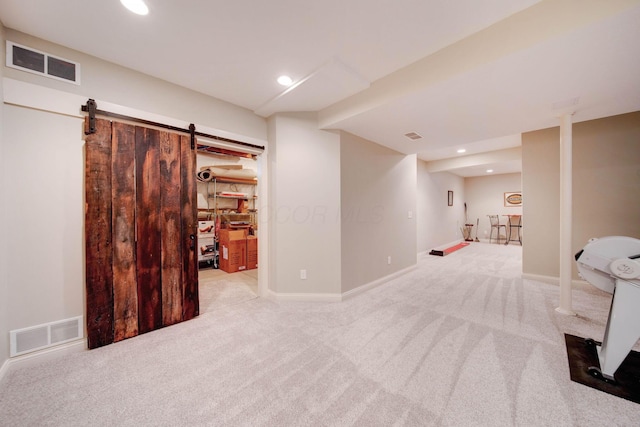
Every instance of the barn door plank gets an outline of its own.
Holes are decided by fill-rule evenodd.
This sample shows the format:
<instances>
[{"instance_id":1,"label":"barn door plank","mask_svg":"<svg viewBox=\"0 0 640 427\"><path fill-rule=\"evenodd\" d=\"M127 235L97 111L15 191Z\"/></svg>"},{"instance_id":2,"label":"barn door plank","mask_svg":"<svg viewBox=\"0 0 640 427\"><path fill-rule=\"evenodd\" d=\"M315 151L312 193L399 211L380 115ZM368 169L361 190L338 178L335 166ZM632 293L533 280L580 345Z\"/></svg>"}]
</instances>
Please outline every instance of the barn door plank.
<instances>
[{"instance_id":1,"label":"barn door plank","mask_svg":"<svg viewBox=\"0 0 640 427\"><path fill-rule=\"evenodd\" d=\"M94 348L199 316L197 256L195 239L197 228L196 183L196 157L188 136L181 136L162 131L96 119L97 132L87 136L85 176L86 188L86 260L87 328L89 347Z\"/></svg>"},{"instance_id":2,"label":"barn door plank","mask_svg":"<svg viewBox=\"0 0 640 427\"><path fill-rule=\"evenodd\" d=\"M114 341L118 341L138 335L138 309L136 263L135 226L136 204L135 177L135 126L114 122L113 126L112 147L112 177L113 237L114 327Z\"/></svg>"},{"instance_id":3,"label":"barn door plank","mask_svg":"<svg viewBox=\"0 0 640 427\"><path fill-rule=\"evenodd\" d=\"M191 148L190 136L181 136L180 148L181 152L181 185L182 227L182 278L183 300L183 320L189 320L199 315L199 304L198 271L196 245L197 225L197 208L196 201L197 185L195 180L196 172L196 157L195 150Z\"/></svg>"},{"instance_id":4,"label":"barn door plank","mask_svg":"<svg viewBox=\"0 0 640 427\"><path fill-rule=\"evenodd\" d=\"M145 333L162 327L161 259L160 218L160 204L159 131L136 126L136 195L137 213L136 217L137 239L136 249L137 259L137 276L139 333Z\"/></svg>"},{"instance_id":5,"label":"barn door plank","mask_svg":"<svg viewBox=\"0 0 640 427\"><path fill-rule=\"evenodd\" d=\"M113 317L112 239L111 230L112 207L111 202L111 122L98 119L96 123L96 132L87 136L85 147L86 152L85 167L85 226L86 290L87 330L89 348L96 348L112 343L114 338ZM84 123L87 127L88 117Z\"/></svg>"},{"instance_id":6,"label":"barn door plank","mask_svg":"<svg viewBox=\"0 0 640 427\"><path fill-rule=\"evenodd\" d=\"M163 326L171 325L182 321L182 271L181 264L182 260L181 233L181 175L180 164L181 156L179 135L166 132L160 132L160 179L159 183L161 194L161 228L162 300Z\"/></svg>"}]
</instances>

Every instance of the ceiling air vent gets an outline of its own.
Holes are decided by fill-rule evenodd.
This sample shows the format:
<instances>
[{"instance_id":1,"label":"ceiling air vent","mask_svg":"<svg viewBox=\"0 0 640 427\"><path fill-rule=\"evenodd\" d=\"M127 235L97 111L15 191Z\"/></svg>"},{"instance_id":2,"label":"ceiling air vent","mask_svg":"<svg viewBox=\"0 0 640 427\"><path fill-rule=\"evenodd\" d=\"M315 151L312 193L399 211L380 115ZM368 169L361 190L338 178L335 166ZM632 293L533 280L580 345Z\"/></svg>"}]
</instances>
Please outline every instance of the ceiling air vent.
<instances>
[{"instance_id":1,"label":"ceiling air vent","mask_svg":"<svg viewBox=\"0 0 640 427\"><path fill-rule=\"evenodd\" d=\"M412 140L413 141L418 140L423 138L421 135L415 132L408 132L410 133L406 133L404 136Z\"/></svg>"},{"instance_id":2,"label":"ceiling air vent","mask_svg":"<svg viewBox=\"0 0 640 427\"><path fill-rule=\"evenodd\" d=\"M59 80L61 80L79 85L80 83L80 64L60 58L31 48L7 41L6 58L6 66Z\"/></svg>"}]
</instances>

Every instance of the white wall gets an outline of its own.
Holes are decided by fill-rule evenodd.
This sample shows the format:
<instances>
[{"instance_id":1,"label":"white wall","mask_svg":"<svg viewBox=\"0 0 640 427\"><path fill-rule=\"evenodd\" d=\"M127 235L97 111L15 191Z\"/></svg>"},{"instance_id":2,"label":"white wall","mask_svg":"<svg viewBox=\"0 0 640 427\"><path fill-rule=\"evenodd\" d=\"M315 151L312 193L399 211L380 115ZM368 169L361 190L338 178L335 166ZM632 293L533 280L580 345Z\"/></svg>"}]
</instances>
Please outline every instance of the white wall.
<instances>
[{"instance_id":1,"label":"white wall","mask_svg":"<svg viewBox=\"0 0 640 427\"><path fill-rule=\"evenodd\" d=\"M349 291L416 264L416 156L402 154L346 132L341 132L340 145L341 184L342 256L342 292ZM391 256L391 265L387 262Z\"/></svg>"},{"instance_id":2,"label":"white wall","mask_svg":"<svg viewBox=\"0 0 640 427\"><path fill-rule=\"evenodd\" d=\"M272 244L270 289L277 294L340 294L340 256L340 139L339 134L318 129L316 115L311 112L273 115L269 120L269 135L270 187L272 191L269 199L270 237ZM307 270L307 280L300 279L300 270Z\"/></svg>"},{"instance_id":3,"label":"white wall","mask_svg":"<svg viewBox=\"0 0 640 427\"><path fill-rule=\"evenodd\" d=\"M0 363L8 358L8 331L84 314L84 188L83 129L81 119L72 115L63 115L22 106L3 104L3 111L0 152L1 205L0 216L1 235L0 306ZM246 136L246 142L266 141L266 121L247 110L65 48L7 29L5 34L9 40L79 62L82 67L82 84L78 86L2 66L3 84L18 81L32 84L42 92L37 101L53 106L62 105L75 96L100 100L225 131L230 134ZM3 100L9 95L4 87Z\"/></svg>"},{"instance_id":4,"label":"white wall","mask_svg":"<svg viewBox=\"0 0 640 427\"><path fill-rule=\"evenodd\" d=\"M464 209L463 204L465 199L464 178L447 172L428 173L426 161L417 160L417 249L419 253L428 252L432 249L463 239L460 228L464 222ZM453 206L449 207L447 201L447 193L450 190L454 192L454 201Z\"/></svg>"},{"instance_id":5,"label":"white wall","mask_svg":"<svg viewBox=\"0 0 640 427\"><path fill-rule=\"evenodd\" d=\"M470 223L474 224L473 231L475 237L477 220L479 220L478 238L481 240L489 238L490 228L490 223L488 215L499 215L500 224L506 224L507 218L503 215L522 215L522 207L504 207L504 192L522 192L521 173L490 175L478 177L465 178L465 198L467 205L468 219ZM522 233L524 234L526 219L523 217L522 221L523 225ZM493 236L495 239L495 231Z\"/></svg>"}]
</instances>

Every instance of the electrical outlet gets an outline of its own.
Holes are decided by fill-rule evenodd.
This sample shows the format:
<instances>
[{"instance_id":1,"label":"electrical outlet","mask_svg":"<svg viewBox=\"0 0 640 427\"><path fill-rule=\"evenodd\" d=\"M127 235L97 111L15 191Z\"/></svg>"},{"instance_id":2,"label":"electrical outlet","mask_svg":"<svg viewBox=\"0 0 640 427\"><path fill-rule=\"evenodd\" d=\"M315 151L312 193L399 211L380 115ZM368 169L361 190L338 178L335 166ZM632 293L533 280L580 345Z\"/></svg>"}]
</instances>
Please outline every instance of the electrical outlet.
<instances>
[{"instance_id":1,"label":"electrical outlet","mask_svg":"<svg viewBox=\"0 0 640 427\"><path fill-rule=\"evenodd\" d=\"M391 256L388 256L387 262L389 266L391 263Z\"/></svg>"},{"instance_id":2,"label":"electrical outlet","mask_svg":"<svg viewBox=\"0 0 640 427\"><path fill-rule=\"evenodd\" d=\"M413 217L413 213L412 211L408 211L408 219L412 219Z\"/></svg>"},{"instance_id":3,"label":"electrical outlet","mask_svg":"<svg viewBox=\"0 0 640 427\"><path fill-rule=\"evenodd\" d=\"M305 269L301 269L300 272L300 279L305 280L307 279L307 270Z\"/></svg>"}]
</instances>

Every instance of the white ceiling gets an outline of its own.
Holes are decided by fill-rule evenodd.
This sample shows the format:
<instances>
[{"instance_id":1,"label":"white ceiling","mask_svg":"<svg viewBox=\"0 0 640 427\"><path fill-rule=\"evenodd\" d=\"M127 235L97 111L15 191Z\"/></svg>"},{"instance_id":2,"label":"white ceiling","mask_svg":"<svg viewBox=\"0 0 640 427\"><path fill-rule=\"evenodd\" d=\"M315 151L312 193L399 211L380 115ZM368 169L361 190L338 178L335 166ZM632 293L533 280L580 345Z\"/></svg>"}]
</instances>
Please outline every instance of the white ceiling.
<instances>
[{"instance_id":1,"label":"white ceiling","mask_svg":"<svg viewBox=\"0 0 640 427\"><path fill-rule=\"evenodd\" d=\"M37 36L250 109L263 117L282 111L318 111L323 128L342 129L405 153L417 153L424 161L459 156L454 150L465 147L468 155L520 146L520 133L558 125L557 115L570 108L575 122L640 110L640 0L321 0L222 1L218 0L146 0L151 13L145 18L131 14L116 0L0 0L0 18L6 27ZM518 172L521 166L514 160L494 162L487 155L475 164L450 170L462 176L482 175L489 166L497 173ZM293 77L295 85L285 90L274 81L281 73ZM424 139L412 142L402 135L417 131Z\"/></svg>"}]
</instances>

